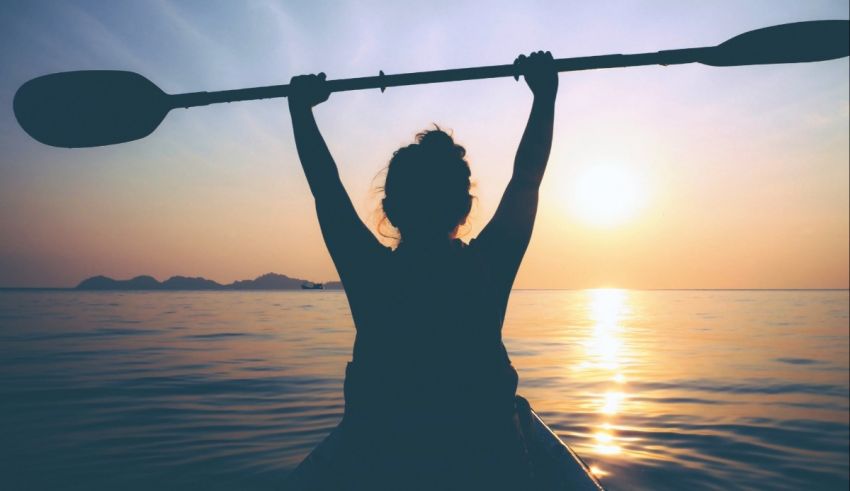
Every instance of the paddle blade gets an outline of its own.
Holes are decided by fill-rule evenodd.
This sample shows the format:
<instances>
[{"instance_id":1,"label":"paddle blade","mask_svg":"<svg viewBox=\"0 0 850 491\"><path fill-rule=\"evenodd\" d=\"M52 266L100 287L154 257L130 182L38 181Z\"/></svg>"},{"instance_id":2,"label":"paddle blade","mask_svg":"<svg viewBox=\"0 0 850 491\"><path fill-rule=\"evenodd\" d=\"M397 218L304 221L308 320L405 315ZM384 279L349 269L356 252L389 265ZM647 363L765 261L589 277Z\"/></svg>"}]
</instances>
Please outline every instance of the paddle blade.
<instances>
[{"instance_id":1,"label":"paddle blade","mask_svg":"<svg viewBox=\"0 0 850 491\"><path fill-rule=\"evenodd\" d=\"M155 129L169 111L168 96L151 82L139 74L125 71L75 71L47 75L28 81L19 88L14 97L14 113L21 127L35 140L51 146L70 148L99 146L127 142L145 137Z\"/></svg>"},{"instance_id":2,"label":"paddle blade","mask_svg":"<svg viewBox=\"0 0 850 491\"><path fill-rule=\"evenodd\" d=\"M704 57L699 60L701 63L713 66L730 66L823 61L847 56L850 51L850 20L825 20L793 23L764 28L744 33L730 39L714 48Z\"/></svg>"}]
</instances>

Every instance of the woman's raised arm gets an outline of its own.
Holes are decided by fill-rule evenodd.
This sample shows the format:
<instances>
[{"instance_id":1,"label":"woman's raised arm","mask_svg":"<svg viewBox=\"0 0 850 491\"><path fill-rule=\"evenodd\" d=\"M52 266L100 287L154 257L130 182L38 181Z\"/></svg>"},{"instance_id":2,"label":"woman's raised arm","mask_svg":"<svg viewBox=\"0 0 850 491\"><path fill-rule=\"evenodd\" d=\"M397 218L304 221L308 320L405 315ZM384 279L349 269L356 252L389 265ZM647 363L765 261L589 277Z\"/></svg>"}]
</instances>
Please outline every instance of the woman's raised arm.
<instances>
[{"instance_id":1,"label":"woman's raised arm","mask_svg":"<svg viewBox=\"0 0 850 491\"><path fill-rule=\"evenodd\" d=\"M325 86L325 74L296 76L290 82L291 92L288 99L297 151L311 191L314 197L318 217L323 237L343 283L353 280L359 268L366 267L372 257L384 249L358 216L340 179L337 167L320 132L312 112L312 107L328 99L330 93Z\"/></svg>"},{"instance_id":2,"label":"woman's raised arm","mask_svg":"<svg viewBox=\"0 0 850 491\"><path fill-rule=\"evenodd\" d=\"M551 53L539 51L527 57L520 55L515 62L517 73L523 75L534 96L534 100L528 121L516 154L513 173L494 216L475 241L474 245L482 252L500 282L505 282L509 291L530 240L538 204L538 192L552 147L555 102L558 86L558 76Z\"/></svg>"}]
</instances>

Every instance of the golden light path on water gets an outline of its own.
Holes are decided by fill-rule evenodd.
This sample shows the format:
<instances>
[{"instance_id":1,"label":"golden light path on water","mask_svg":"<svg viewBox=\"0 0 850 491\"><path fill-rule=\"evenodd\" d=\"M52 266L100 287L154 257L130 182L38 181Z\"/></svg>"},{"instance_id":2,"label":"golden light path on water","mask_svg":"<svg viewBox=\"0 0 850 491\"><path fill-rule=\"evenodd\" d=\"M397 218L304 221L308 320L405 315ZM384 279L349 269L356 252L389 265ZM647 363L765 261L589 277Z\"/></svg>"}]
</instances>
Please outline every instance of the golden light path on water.
<instances>
[{"instance_id":1,"label":"golden light path on water","mask_svg":"<svg viewBox=\"0 0 850 491\"><path fill-rule=\"evenodd\" d=\"M593 322L589 338L583 343L587 357L574 368L578 371L591 370L604 373L598 375L607 375L611 382L609 388L599 394L595 401L595 409L599 416L599 421L596 426L593 435L594 442L593 451L601 455L612 455L621 454L622 448L616 430L617 415L623 411L628 397L626 386L627 377L624 373L622 360L625 356L622 332L625 328L621 322L629 313L626 291L617 289L589 290L588 315ZM599 477L606 476L609 472L595 464L590 470Z\"/></svg>"}]
</instances>

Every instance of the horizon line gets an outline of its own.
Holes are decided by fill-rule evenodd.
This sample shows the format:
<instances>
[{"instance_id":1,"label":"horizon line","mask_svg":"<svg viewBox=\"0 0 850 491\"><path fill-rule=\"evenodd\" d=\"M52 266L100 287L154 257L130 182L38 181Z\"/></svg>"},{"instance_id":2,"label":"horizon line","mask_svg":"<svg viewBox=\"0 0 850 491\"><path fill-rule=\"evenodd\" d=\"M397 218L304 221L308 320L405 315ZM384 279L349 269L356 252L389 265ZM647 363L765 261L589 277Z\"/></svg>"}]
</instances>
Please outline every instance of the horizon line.
<instances>
[{"instance_id":1,"label":"horizon line","mask_svg":"<svg viewBox=\"0 0 850 491\"><path fill-rule=\"evenodd\" d=\"M732 288L693 287L673 288L634 288L612 287L588 287L586 288L512 288L512 291L572 291L605 290L646 291L850 291L849 287L828 287L806 288L791 287L779 288L754 288L750 287ZM167 289L163 290L147 289L79 289L75 287L16 287L0 286L0 291L20 291L24 290L41 291L69 291L92 292L166 292L188 291L211 292L277 291L304 291L296 289L274 289L262 288L238 290L216 289ZM329 289L318 291L333 292L344 292L344 289Z\"/></svg>"}]
</instances>

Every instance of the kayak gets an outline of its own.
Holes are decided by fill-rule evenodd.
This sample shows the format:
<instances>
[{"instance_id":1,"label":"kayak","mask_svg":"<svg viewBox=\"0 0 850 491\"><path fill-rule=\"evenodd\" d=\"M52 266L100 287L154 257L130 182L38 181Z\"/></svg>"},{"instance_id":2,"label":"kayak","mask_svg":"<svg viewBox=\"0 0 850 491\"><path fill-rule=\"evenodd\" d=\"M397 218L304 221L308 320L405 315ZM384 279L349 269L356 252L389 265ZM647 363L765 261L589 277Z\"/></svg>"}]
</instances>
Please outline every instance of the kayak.
<instances>
[{"instance_id":1,"label":"kayak","mask_svg":"<svg viewBox=\"0 0 850 491\"><path fill-rule=\"evenodd\" d=\"M539 476L543 477L543 484L540 489L587 491L604 491L604 488L581 458L547 426L537 414L529 408L530 421L525 424L523 430L526 436L530 452L535 469Z\"/></svg>"},{"instance_id":2,"label":"kayak","mask_svg":"<svg viewBox=\"0 0 850 491\"><path fill-rule=\"evenodd\" d=\"M552 431L530 407L525 399L517 396L517 408L523 433L539 484L538 488L545 490L603 491L603 487L580 457ZM341 431L338 426L317 446L287 478L287 489L324 489L328 474L333 473L334 464L342 447L341 438Z\"/></svg>"}]
</instances>

